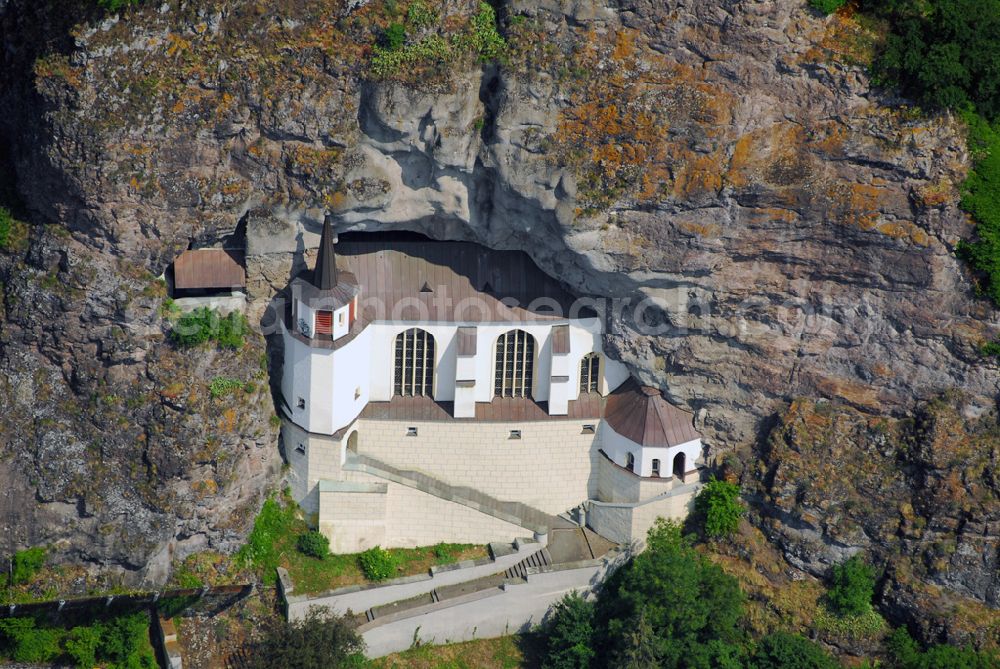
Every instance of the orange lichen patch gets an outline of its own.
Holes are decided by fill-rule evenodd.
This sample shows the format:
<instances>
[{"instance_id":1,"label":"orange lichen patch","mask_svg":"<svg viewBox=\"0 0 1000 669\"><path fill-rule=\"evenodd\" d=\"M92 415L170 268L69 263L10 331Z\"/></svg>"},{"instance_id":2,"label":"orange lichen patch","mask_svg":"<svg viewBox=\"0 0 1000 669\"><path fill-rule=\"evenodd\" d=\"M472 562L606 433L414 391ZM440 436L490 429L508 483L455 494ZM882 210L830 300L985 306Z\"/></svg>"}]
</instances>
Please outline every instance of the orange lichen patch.
<instances>
[{"instance_id":1,"label":"orange lichen patch","mask_svg":"<svg viewBox=\"0 0 1000 669\"><path fill-rule=\"evenodd\" d=\"M72 87L77 88L81 85L84 68L73 66L66 55L58 54L50 54L36 60L34 66L34 72L36 79L36 84L42 80L50 79L61 80Z\"/></svg>"},{"instance_id":2,"label":"orange lichen patch","mask_svg":"<svg viewBox=\"0 0 1000 669\"><path fill-rule=\"evenodd\" d=\"M192 491L198 499L203 499L217 494L219 487L216 481L210 479L208 480L194 481L191 485Z\"/></svg>"},{"instance_id":3,"label":"orange lichen patch","mask_svg":"<svg viewBox=\"0 0 1000 669\"><path fill-rule=\"evenodd\" d=\"M930 237L923 229L907 221L894 221L881 223L876 226L875 230L888 236L898 239L907 239L912 243L921 246L927 246L930 242Z\"/></svg>"},{"instance_id":4,"label":"orange lichen patch","mask_svg":"<svg viewBox=\"0 0 1000 669\"><path fill-rule=\"evenodd\" d=\"M799 215L792 209L776 208L760 208L756 209L748 210L747 214L748 220L751 224L777 220L789 223L794 223L799 219Z\"/></svg>"},{"instance_id":5,"label":"orange lichen patch","mask_svg":"<svg viewBox=\"0 0 1000 669\"><path fill-rule=\"evenodd\" d=\"M703 237L715 237L721 228L716 224L706 224L691 222L683 222L679 224L680 229L691 234Z\"/></svg>"},{"instance_id":6,"label":"orange lichen patch","mask_svg":"<svg viewBox=\"0 0 1000 669\"><path fill-rule=\"evenodd\" d=\"M849 129L844 125L837 122L830 121L828 122L818 122L810 124L807 143L808 148L829 157L838 157L844 155L844 145L849 136Z\"/></svg>"},{"instance_id":7,"label":"orange lichen patch","mask_svg":"<svg viewBox=\"0 0 1000 669\"><path fill-rule=\"evenodd\" d=\"M167 38L167 44L166 53L168 57L173 57L183 53L191 48L191 42L178 35L175 33L171 33Z\"/></svg>"},{"instance_id":8,"label":"orange lichen patch","mask_svg":"<svg viewBox=\"0 0 1000 669\"><path fill-rule=\"evenodd\" d=\"M765 183L782 186L800 183L807 178L811 172L810 165L806 163L802 146L805 139L805 132L800 124L789 123L778 123L753 131L740 137L734 145L725 177L725 182L739 189L755 183Z\"/></svg>"},{"instance_id":9,"label":"orange lichen patch","mask_svg":"<svg viewBox=\"0 0 1000 669\"><path fill-rule=\"evenodd\" d=\"M870 386L848 379L834 377L818 376L814 378L815 385L819 391L828 397L842 399L855 406L868 409L877 409L881 406L877 390Z\"/></svg>"},{"instance_id":10,"label":"orange lichen patch","mask_svg":"<svg viewBox=\"0 0 1000 669\"><path fill-rule=\"evenodd\" d=\"M825 22L822 29L815 32L811 35L814 45L801 58L801 62L835 62L847 65L868 66L872 63L879 47L887 32L880 22L858 12L854 4L848 4L839 10Z\"/></svg>"},{"instance_id":11,"label":"orange lichen patch","mask_svg":"<svg viewBox=\"0 0 1000 669\"><path fill-rule=\"evenodd\" d=\"M236 413L234 409L230 407L225 410L220 417L219 426L220 431L225 432L232 432L236 427Z\"/></svg>"},{"instance_id":12,"label":"orange lichen patch","mask_svg":"<svg viewBox=\"0 0 1000 669\"><path fill-rule=\"evenodd\" d=\"M672 189L675 196L682 198L689 199L697 195L707 193L717 193L722 187L722 174L719 166L723 163L723 158L719 152L711 155L690 154L679 164L673 164L674 180Z\"/></svg>"},{"instance_id":13,"label":"orange lichen patch","mask_svg":"<svg viewBox=\"0 0 1000 669\"><path fill-rule=\"evenodd\" d=\"M941 181L925 184L916 190L916 194L921 203L927 207L936 207L958 199L958 195L957 190L952 182L947 179L942 179Z\"/></svg>"}]
</instances>

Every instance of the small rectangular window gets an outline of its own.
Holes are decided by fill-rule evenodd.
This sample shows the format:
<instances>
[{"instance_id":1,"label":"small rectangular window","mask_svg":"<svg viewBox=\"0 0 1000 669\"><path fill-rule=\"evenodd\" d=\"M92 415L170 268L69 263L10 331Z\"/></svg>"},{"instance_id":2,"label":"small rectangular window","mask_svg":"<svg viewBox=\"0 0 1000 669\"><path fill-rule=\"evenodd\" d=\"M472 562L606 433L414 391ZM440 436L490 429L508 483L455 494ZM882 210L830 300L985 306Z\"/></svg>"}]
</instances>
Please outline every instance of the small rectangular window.
<instances>
[{"instance_id":1,"label":"small rectangular window","mask_svg":"<svg viewBox=\"0 0 1000 669\"><path fill-rule=\"evenodd\" d=\"M345 317L343 312L338 313L338 325L343 325L345 321Z\"/></svg>"},{"instance_id":2,"label":"small rectangular window","mask_svg":"<svg viewBox=\"0 0 1000 669\"><path fill-rule=\"evenodd\" d=\"M305 407L305 399L300 397L297 400L297 408L300 409L304 409Z\"/></svg>"},{"instance_id":3,"label":"small rectangular window","mask_svg":"<svg viewBox=\"0 0 1000 669\"><path fill-rule=\"evenodd\" d=\"M361 397L361 389L360 387L356 387L354 394L354 398L357 400Z\"/></svg>"},{"instance_id":4,"label":"small rectangular window","mask_svg":"<svg viewBox=\"0 0 1000 669\"><path fill-rule=\"evenodd\" d=\"M406 436L410 437L414 437L418 436L418 428L412 426L407 428L407 431Z\"/></svg>"},{"instance_id":5,"label":"small rectangular window","mask_svg":"<svg viewBox=\"0 0 1000 669\"><path fill-rule=\"evenodd\" d=\"M652 476L656 477L660 477L660 459L652 459Z\"/></svg>"},{"instance_id":6,"label":"small rectangular window","mask_svg":"<svg viewBox=\"0 0 1000 669\"><path fill-rule=\"evenodd\" d=\"M296 447L296 451L301 454L305 454L306 452L306 447L303 443L299 443Z\"/></svg>"},{"instance_id":7,"label":"small rectangular window","mask_svg":"<svg viewBox=\"0 0 1000 669\"><path fill-rule=\"evenodd\" d=\"M596 432L596 428L594 424L584 424L582 428L582 434L593 434Z\"/></svg>"},{"instance_id":8,"label":"small rectangular window","mask_svg":"<svg viewBox=\"0 0 1000 669\"><path fill-rule=\"evenodd\" d=\"M509 436L510 439L521 439L522 434L520 430L511 430Z\"/></svg>"}]
</instances>

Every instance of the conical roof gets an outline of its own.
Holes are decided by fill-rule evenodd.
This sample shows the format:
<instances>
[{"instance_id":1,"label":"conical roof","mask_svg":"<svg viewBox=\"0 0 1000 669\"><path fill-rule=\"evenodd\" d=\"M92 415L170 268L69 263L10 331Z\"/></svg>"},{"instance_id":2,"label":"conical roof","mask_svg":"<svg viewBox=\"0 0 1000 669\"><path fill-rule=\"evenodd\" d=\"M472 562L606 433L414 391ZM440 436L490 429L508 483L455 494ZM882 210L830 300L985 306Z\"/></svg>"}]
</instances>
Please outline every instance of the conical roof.
<instances>
[{"instance_id":1,"label":"conical roof","mask_svg":"<svg viewBox=\"0 0 1000 669\"><path fill-rule=\"evenodd\" d=\"M608 398L605 411L605 421L618 434L642 446L655 447L673 447L701 438L700 434L693 428L693 416L668 402L659 389L651 387L641 387L633 380L629 380L613 392Z\"/></svg>"},{"instance_id":2,"label":"conical roof","mask_svg":"<svg viewBox=\"0 0 1000 669\"><path fill-rule=\"evenodd\" d=\"M327 214L325 218L315 268L313 274L313 283L320 291L327 291L332 290L337 286L338 280L336 258L331 220L331 215Z\"/></svg>"}]
</instances>

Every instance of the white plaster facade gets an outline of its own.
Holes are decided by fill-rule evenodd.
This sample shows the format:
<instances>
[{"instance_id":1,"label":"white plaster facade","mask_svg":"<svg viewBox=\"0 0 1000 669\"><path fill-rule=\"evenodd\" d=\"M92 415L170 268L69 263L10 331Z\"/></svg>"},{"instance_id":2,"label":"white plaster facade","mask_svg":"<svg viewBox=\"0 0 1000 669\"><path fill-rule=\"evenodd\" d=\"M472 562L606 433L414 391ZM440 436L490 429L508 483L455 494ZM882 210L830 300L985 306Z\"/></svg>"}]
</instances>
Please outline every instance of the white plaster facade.
<instances>
[{"instance_id":1,"label":"white plaster facade","mask_svg":"<svg viewBox=\"0 0 1000 669\"><path fill-rule=\"evenodd\" d=\"M315 339L316 311L302 300L295 300L290 323L283 323L284 365L281 388L284 397L282 438L293 495L338 552L355 552L375 545L409 546L439 542L509 540L526 534L525 526L464 504L403 481L385 479L347 466L349 450L398 470L428 476L442 485L473 489L500 502L518 502L551 517L591 501L627 507L600 507L591 527L608 537L632 540L654 521L653 510L682 516L693 491L682 492L676 485L693 476L673 477L674 458L682 454L684 475L694 472L702 450L700 438L663 445L642 445L617 433L598 414L589 419L571 418L571 402L581 399L581 361L592 352L600 355L597 391L605 397L630 380L627 367L603 354L601 322L596 318L502 321L373 319L356 325L353 318L365 308L365 286L350 302L334 308L332 334L322 343ZM368 404L394 401L395 338L413 327L427 332L434 340L432 399L438 403L453 403L448 419L426 420L373 417L364 413ZM544 403L547 415L534 411L532 420L476 420L477 406L494 401L497 340L515 328L535 338L530 402ZM659 476L653 470L653 459L660 460ZM631 471L626 471L630 453L635 460Z\"/></svg>"}]
</instances>

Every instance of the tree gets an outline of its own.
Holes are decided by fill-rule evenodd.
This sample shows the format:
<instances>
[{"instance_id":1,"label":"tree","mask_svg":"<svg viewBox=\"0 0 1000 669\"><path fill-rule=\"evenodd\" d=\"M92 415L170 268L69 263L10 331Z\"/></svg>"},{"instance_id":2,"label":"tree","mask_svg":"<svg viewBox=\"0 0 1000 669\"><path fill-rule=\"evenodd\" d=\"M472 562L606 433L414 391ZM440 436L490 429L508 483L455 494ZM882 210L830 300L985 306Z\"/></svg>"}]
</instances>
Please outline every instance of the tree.
<instances>
[{"instance_id":1,"label":"tree","mask_svg":"<svg viewBox=\"0 0 1000 669\"><path fill-rule=\"evenodd\" d=\"M1000 0L861 0L863 11L888 21L889 31L883 51L876 60L874 71L883 81L897 85L908 95L929 107L960 109L972 104L989 119L1000 117Z\"/></svg>"},{"instance_id":2,"label":"tree","mask_svg":"<svg viewBox=\"0 0 1000 669\"><path fill-rule=\"evenodd\" d=\"M641 657L649 657L650 637L658 639L659 666L669 669L694 667L727 666L723 659L735 655L741 636L737 624L742 612L743 596L735 580L694 550L676 523L660 518L647 535L647 550L637 556L609 579L598 603L597 627L601 632L598 655L613 667L616 661L636 657L636 631L647 625L653 634L639 634Z\"/></svg>"},{"instance_id":3,"label":"tree","mask_svg":"<svg viewBox=\"0 0 1000 669\"><path fill-rule=\"evenodd\" d=\"M356 666L364 649L364 642L343 618L331 615L328 610L313 607L302 620L288 622L281 619L274 620L265 627L262 637L252 651L248 669L271 669L278 666L287 669L335 669L339 667Z\"/></svg>"},{"instance_id":4,"label":"tree","mask_svg":"<svg viewBox=\"0 0 1000 669\"><path fill-rule=\"evenodd\" d=\"M762 638L752 656L750 664L751 669L839 669L839 663L822 648L815 643L799 635L785 632L776 632Z\"/></svg>"},{"instance_id":5,"label":"tree","mask_svg":"<svg viewBox=\"0 0 1000 669\"><path fill-rule=\"evenodd\" d=\"M904 626L893 632L888 641L887 646L897 669L994 669L1000 665L1000 657L993 651L976 651L970 648L959 648L947 645L935 645L922 652Z\"/></svg>"},{"instance_id":6,"label":"tree","mask_svg":"<svg viewBox=\"0 0 1000 669\"><path fill-rule=\"evenodd\" d=\"M731 535L738 529L740 520L746 510L739 500L739 487L735 484L724 481L713 479L709 480L698 494L695 500L695 512L702 523L703 529L706 535L713 538L719 538Z\"/></svg>"},{"instance_id":7,"label":"tree","mask_svg":"<svg viewBox=\"0 0 1000 669\"><path fill-rule=\"evenodd\" d=\"M554 608L552 616L547 628L546 656L542 665L543 669L588 669L595 654L593 647L593 631L594 605L574 591L563 598Z\"/></svg>"},{"instance_id":8,"label":"tree","mask_svg":"<svg viewBox=\"0 0 1000 669\"><path fill-rule=\"evenodd\" d=\"M859 555L855 554L843 563L833 566L831 577L831 588L828 593L828 600L834 610L843 615L861 615L869 610L874 592L875 580L873 570L863 561Z\"/></svg>"}]
</instances>

